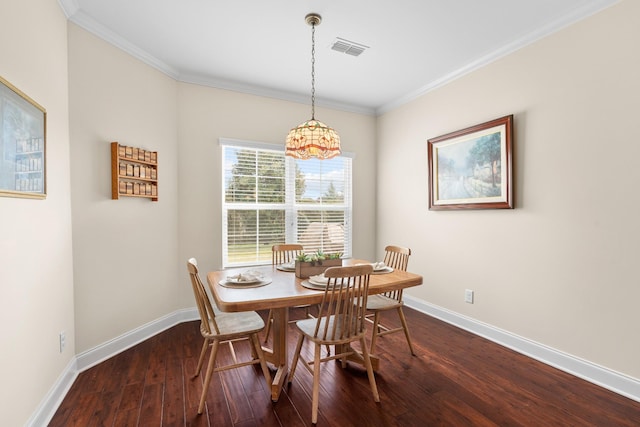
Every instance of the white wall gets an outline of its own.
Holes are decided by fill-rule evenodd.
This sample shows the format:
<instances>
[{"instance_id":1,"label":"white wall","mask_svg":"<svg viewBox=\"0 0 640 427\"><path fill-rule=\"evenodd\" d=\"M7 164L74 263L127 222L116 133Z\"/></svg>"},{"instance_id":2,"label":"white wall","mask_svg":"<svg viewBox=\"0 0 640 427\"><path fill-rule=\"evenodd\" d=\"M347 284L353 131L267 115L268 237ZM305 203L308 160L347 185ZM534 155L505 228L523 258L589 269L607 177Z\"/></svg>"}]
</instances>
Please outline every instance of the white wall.
<instances>
[{"instance_id":1,"label":"white wall","mask_svg":"<svg viewBox=\"0 0 640 427\"><path fill-rule=\"evenodd\" d=\"M47 110L47 144L46 149L47 197L43 200L8 198L0 197L0 335L3 339L0 369L0 411L3 425L14 426L23 425L74 356L74 328L69 153L66 19L55 0L29 0L15 1L1 0L0 6L0 75ZM60 331L66 331L67 345L65 351L60 354L58 336Z\"/></svg>"},{"instance_id":2,"label":"white wall","mask_svg":"<svg viewBox=\"0 0 640 427\"><path fill-rule=\"evenodd\" d=\"M69 71L71 158L76 330L76 352L81 353L183 307L179 301L180 290L179 275L182 271L177 264L178 236L177 158L178 154L177 125L177 82L75 25L69 23ZM111 200L110 144L113 141L158 152L158 187L159 201L127 197Z\"/></svg>"},{"instance_id":3,"label":"white wall","mask_svg":"<svg viewBox=\"0 0 640 427\"><path fill-rule=\"evenodd\" d=\"M284 140L289 130L310 116L310 105L295 103L190 84L180 83L179 88L179 124L180 138L179 172L180 228L180 267L184 266L188 257L197 257L202 272L222 268L221 242L222 234L222 220L221 215L222 189L221 152L218 138L229 138L270 143L284 146ZM316 107L316 117L336 129L341 137L343 151L356 153L353 165L354 218L353 251L355 257L372 258L375 252L375 117L326 109ZM192 296L185 273L184 277L185 304L191 304Z\"/></svg>"},{"instance_id":4,"label":"white wall","mask_svg":"<svg viewBox=\"0 0 640 427\"><path fill-rule=\"evenodd\" d=\"M638 195L640 146L637 136L640 89L640 2L625 1L487 66L380 117L378 125L378 241L403 243L414 250L409 268L425 276L425 285L408 291L409 295L640 380L640 341L638 337L640 289L637 268L640 227L637 219L640 202ZM427 139L509 114L515 114L515 210L465 211L428 211ZM475 304L463 303L464 289L475 289Z\"/></svg>"}]
</instances>

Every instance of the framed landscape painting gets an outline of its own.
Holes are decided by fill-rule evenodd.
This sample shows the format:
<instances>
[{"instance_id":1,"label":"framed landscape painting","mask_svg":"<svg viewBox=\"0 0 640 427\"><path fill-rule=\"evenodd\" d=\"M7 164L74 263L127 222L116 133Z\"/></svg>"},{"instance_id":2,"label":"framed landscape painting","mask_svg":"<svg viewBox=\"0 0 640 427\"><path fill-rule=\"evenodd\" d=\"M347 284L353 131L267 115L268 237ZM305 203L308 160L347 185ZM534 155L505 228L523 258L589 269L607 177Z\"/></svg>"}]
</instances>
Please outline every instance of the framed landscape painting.
<instances>
[{"instance_id":1,"label":"framed landscape painting","mask_svg":"<svg viewBox=\"0 0 640 427\"><path fill-rule=\"evenodd\" d=\"M512 165L513 137L513 115L510 115L460 130L428 140L429 198L429 210L488 209L513 209Z\"/></svg>"}]
</instances>

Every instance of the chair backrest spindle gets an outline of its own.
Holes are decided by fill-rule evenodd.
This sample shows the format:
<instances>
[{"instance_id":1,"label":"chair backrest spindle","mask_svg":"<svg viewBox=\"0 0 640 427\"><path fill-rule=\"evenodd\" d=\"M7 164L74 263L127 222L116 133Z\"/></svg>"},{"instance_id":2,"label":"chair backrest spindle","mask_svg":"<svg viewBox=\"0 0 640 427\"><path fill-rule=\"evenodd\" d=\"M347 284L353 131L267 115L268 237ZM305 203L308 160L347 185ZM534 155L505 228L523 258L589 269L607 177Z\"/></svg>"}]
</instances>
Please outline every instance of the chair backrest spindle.
<instances>
[{"instance_id":1,"label":"chair backrest spindle","mask_svg":"<svg viewBox=\"0 0 640 427\"><path fill-rule=\"evenodd\" d=\"M319 314L314 333L314 337L324 340L341 341L347 341L365 332L365 316L370 274L373 270L371 264L345 267L334 267L326 269L324 274L327 279L327 287L324 292L323 298L319 306Z\"/></svg>"},{"instance_id":2,"label":"chair backrest spindle","mask_svg":"<svg viewBox=\"0 0 640 427\"><path fill-rule=\"evenodd\" d=\"M272 246L272 265L278 265L286 263L294 262L297 257L303 250L303 246L300 244L277 244Z\"/></svg>"},{"instance_id":3,"label":"chair backrest spindle","mask_svg":"<svg viewBox=\"0 0 640 427\"><path fill-rule=\"evenodd\" d=\"M407 271L408 262L411 254L410 248L401 247L399 246L389 245L385 247L384 263L395 270L403 271ZM403 289L386 292L383 295L401 302L402 298Z\"/></svg>"},{"instance_id":4,"label":"chair backrest spindle","mask_svg":"<svg viewBox=\"0 0 640 427\"><path fill-rule=\"evenodd\" d=\"M220 333L215 318L215 311L207 294L198 272L197 262L194 258L190 258L187 263L188 270L191 281L194 294L201 320L201 329L209 335L218 334Z\"/></svg>"}]
</instances>

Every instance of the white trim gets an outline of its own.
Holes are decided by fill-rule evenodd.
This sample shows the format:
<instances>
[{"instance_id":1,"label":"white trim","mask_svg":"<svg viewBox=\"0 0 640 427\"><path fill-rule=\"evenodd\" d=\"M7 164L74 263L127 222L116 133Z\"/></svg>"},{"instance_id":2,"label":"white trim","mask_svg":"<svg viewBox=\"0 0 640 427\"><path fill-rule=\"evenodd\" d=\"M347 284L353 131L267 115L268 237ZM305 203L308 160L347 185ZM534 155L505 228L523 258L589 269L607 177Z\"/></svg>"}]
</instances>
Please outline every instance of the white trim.
<instances>
[{"instance_id":1,"label":"white trim","mask_svg":"<svg viewBox=\"0 0 640 427\"><path fill-rule=\"evenodd\" d=\"M179 310L148 323L77 355L72 359L25 425L27 427L36 427L48 425L79 373L144 341L171 327L184 322L200 319L196 307Z\"/></svg>"},{"instance_id":2,"label":"white trim","mask_svg":"<svg viewBox=\"0 0 640 427\"><path fill-rule=\"evenodd\" d=\"M177 79L180 82L210 87L258 96L303 104L309 107L309 95L296 93L279 89L275 89L209 76L209 77L181 73ZM315 106L370 116L376 116L375 108L366 106L332 100L320 97L316 97Z\"/></svg>"},{"instance_id":3,"label":"white trim","mask_svg":"<svg viewBox=\"0 0 640 427\"><path fill-rule=\"evenodd\" d=\"M30 417L25 424L25 427L38 427L48 425L66 395L74 382L78 374L75 355L60 375L54 384L38 406L37 410Z\"/></svg>"},{"instance_id":4,"label":"white trim","mask_svg":"<svg viewBox=\"0 0 640 427\"><path fill-rule=\"evenodd\" d=\"M501 345L539 361L638 402L640 402L640 380L617 372L544 345L490 325L411 296L405 293L403 297L405 304L409 307L448 323Z\"/></svg>"},{"instance_id":5,"label":"white trim","mask_svg":"<svg viewBox=\"0 0 640 427\"><path fill-rule=\"evenodd\" d=\"M81 10L76 10L72 15L68 15L68 20L107 42L135 58L152 67L175 80L179 81L179 71L145 51L98 22Z\"/></svg>"},{"instance_id":6,"label":"white trim","mask_svg":"<svg viewBox=\"0 0 640 427\"><path fill-rule=\"evenodd\" d=\"M148 323L86 351L76 355L77 359L78 371L81 372L94 366L125 350L134 346L153 336L182 322L199 319L199 316L195 308L179 310Z\"/></svg>"},{"instance_id":7,"label":"white trim","mask_svg":"<svg viewBox=\"0 0 640 427\"><path fill-rule=\"evenodd\" d=\"M58 0L59 5L61 8L67 19L74 15L78 11L79 7L77 3L77 0Z\"/></svg>"},{"instance_id":8,"label":"white trim","mask_svg":"<svg viewBox=\"0 0 640 427\"><path fill-rule=\"evenodd\" d=\"M283 152L285 148L284 143L280 144L276 144L258 141L243 140L231 138L219 137L219 146L229 146L246 148L268 150Z\"/></svg>"}]
</instances>

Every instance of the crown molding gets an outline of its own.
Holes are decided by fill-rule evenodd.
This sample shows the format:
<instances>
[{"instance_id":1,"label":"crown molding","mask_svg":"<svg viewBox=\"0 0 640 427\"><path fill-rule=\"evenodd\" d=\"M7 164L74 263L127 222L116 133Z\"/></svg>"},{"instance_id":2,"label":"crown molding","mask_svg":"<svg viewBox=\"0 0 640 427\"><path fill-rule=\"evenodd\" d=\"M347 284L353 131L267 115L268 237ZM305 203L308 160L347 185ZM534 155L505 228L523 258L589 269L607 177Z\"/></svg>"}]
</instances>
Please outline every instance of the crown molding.
<instances>
[{"instance_id":1,"label":"crown molding","mask_svg":"<svg viewBox=\"0 0 640 427\"><path fill-rule=\"evenodd\" d=\"M229 80L200 76L185 74L181 74L175 79L181 82L211 87L219 89L228 90L258 96L272 98L287 101L310 105L310 96L297 93L282 90L278 90L260 86L247 84ZM370 108L359 105L339 102L316 96L315 107L321 107L360 114L373 116L377 113L374 108Z\"/></svg>"},{"instance_id":2,"label":"crown molding","mask_svg":"<svg viewBox=\"0 0 640 427\"><path fill-rule=\"evenodd\" d=\"M66 17L68 19L79 11L79 7L77 3L77 0L58 0L58 2Z\"/></svg>"},{"instance_id":3,"label":"crown molding","mask_svg":"<svg viewBox=\"0 0 640 427\"><path fill-rule=\"evenodd\" d=\"M178 80L179 74L178 70L161 61L104 26L76 7L76 11L72 14L68 16L68 20L109 43L174 79ZM75 0L57 0L62 3L75 3ZM65 10L66 14L72 10Z\"/></svg>"}]
</instances>

